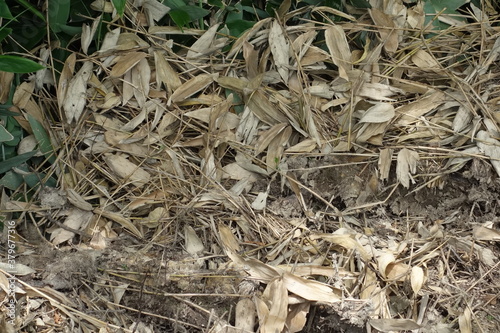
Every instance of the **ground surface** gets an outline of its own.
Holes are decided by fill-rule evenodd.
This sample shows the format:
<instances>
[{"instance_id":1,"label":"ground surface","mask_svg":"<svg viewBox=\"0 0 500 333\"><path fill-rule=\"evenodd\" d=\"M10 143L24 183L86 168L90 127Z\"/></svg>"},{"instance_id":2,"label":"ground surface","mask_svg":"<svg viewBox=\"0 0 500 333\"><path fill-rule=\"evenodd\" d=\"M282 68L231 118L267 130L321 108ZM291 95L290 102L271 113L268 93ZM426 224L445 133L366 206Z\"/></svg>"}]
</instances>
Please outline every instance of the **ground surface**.
<instances>
[{"instance_id":1,"label":"ground surface","mask_svg":"<svg viewBox=\"0 0 500 333\"><path fill-rule=\"evenodd\" d=\"M18 272L15 324L19 332L439 332L500 332L499 288L500 284L500 193L499 66L500 32L498 16L491 8L466 7L464 20L449 24L454 15L435 18L446 26L426 22L422 4L394 0L388 5L373 1L373 10L355 8L339 22L331 22L331 9L307 7L296 12L260 21L242 36L231 38L215 24L209 31L156 26L132 15L128 18L136 30L111 30L96 54L74 53L67 58L57 84L47 90L36 86L34 78L20 85L13 102L18 109L40 120L49 135L58 160L38 166L58 179L56 188L40 187L29 200L22 200L26 187L2 196L1 207L15 223ZM177 36L194 38L190 48L176 43ZM3 319L0 333L14 331ZM9 275L2 273L1 282L6 293Z\"/></svg>"}]
</instances>

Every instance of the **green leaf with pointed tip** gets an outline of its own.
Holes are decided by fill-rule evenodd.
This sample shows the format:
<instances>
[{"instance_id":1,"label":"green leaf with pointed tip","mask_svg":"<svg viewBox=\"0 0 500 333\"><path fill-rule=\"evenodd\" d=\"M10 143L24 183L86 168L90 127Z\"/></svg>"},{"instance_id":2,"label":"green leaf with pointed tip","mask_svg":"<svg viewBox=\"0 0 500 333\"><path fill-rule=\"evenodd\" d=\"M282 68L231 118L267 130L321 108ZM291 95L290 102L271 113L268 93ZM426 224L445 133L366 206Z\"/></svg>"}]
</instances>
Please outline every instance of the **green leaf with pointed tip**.
<instances>
[{"instance_id":1,"label":"green leaf with pointed tip","mask_svg":"<svg viewBox=\"0 0 500 333\"><path fill-rule=\"evenodd\" d=\"M14 18L11 13L8 6L5 1L6 0L0 0L0 17L11 20L15 19Z\"/></svg>"},{"instance_id":2,"label":"green leaf with pointed tip","mask_svg":"<svg viewBox=\"0 0 500 333\"><path fill-rule=\"evenodd\" d=\"M112 2L114 6L117 11L118 15L121 17L123 17L124 12L126 3L126 0L112 0Z\"/></svg>"},{"instance_id":3,"label":"green leaf with pointed tip","mask_svg":"<svg viewBox=\"0 0 500 333\"><path fill-rule=\"evenodd\" d=\"M14 139L14 137L11 133L7 131L7 129L0 124L0 142L6 142L10 141Z\"/></svg>"},{"instance_id":4,"label":"green leaf with pointed tip","mask_svg":"<svg viewBox=\"0 0 500 333\"><path fill-rule=\"evenodd\" d=\"M4 55L0 55L0 71L15 73L29 73L37 71L45 68L45 67L31 60L16 56Z\"/></svg>"},{"instance_id":5,"label":"green leaf with pointed tip","mask_svg":"<svg viewBox=\"0 0 500 333\"><path fill-rule=\"evenodd\" d=\"M4 173L10 170L14 167L17 167L27 161L37 153L37 151L31 151L33 152L28 152L8 159L1 162L0 163L0 174Z\"/></svg>"},{"instance_id":6,"label":"green leaf with pointed tip","mask_svg":"<svg viewBox=\"0 0 500 333\"><path fill-rule=\"evenodd\" d=\"M38 121L32 116L28 114L28 120L32 129L40 150L52 165L55 161L54 150L50 141L50 137L49 136L40 122Z\"/></svg>"}]
</instances>

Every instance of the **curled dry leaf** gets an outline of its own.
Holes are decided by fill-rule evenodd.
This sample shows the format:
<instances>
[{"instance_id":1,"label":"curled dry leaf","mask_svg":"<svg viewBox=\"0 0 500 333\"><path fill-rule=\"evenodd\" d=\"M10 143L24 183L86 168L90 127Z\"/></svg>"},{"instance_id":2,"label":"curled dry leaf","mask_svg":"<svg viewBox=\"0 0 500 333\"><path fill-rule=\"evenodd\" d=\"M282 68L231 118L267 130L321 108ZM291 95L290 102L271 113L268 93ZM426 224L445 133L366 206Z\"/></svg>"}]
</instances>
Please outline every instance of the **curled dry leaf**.
<instances>
[{"instance_id":1,"label":"curled dry leaf","mask_svg":"<svg viewBox=\"0 0 500 333\"><path fill-rule=\"evenodd\" d=\"M412 268L410 277L411 279L411 286L413 291L416 296L422 287L425 281L425 275L424 271L421 267L415 266L413 267Z\"/></svg>"},{"instance_id":2,"label":"curled dry leaf","mask_svg":"<svg viewBox=\"0 0 500 333\"><path fill-rule=\"evenodd\" d=\"M398 180L405 188L409 188L410 184L411 174L414 174L416 172L416 168L419 157L418 153L410 150L406 148L404 148L398 153L397 160L396 174Z\"/></svg>"}]
</instances>

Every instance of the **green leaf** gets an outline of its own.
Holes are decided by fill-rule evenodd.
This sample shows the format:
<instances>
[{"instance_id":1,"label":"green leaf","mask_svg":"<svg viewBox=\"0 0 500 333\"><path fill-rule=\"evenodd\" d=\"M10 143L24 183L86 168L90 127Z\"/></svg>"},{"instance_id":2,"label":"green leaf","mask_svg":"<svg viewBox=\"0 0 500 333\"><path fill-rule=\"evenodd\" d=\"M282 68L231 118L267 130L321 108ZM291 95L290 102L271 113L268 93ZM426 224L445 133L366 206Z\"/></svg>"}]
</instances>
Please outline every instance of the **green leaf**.
<instances>
[{"instance_id":1,"label":"green leaf","mask_svg":"<svg viewBox=\"0 0 500 333\"><path fill-rule=\"evenodd\" d=\"M8 6L5 1L6 0L0 0L0 17L3 18L11 20L15 19L14 18L11 13Z\"/></svg>"},{"instance_id":2,"label":"green leaf","mask_svg":"<svg viewBox=\"0 0 500 333\"><path fill-rule=\"evenodd\" d=\"M112 0L112 2L114 6L117 11L118 15L121 17L123 17L124 12L126 3L126 0Z\"/></svg>"},{"instance_id":3,"label":"green leaf","mask_svg":"<svg viewBox=\"0 0 500 333\"><path fill-rule=\"evenodd\" d=\"M192 22L193 22L201 18L202 18L210 13L211 12L207 10L197 6L186 5L186 6L179 7L180 10L182 10L188 14Z\"/></svg>"},{"instance_id":4,"label":"green leaf","mask_svg":"<svg viewBox=\"0 0 500 333\"><path fill-rule=\"evenodd\" d=\"M0 142L6 142L10 141L14 139L14 136L4 127L0 124Z\"/></svg>"},{"instance_id":5,"label":"green leaf","mask_svg":"<svg viewBox=\"0 0 500 333\"><path fill-rule=\"evenodd\" d=\"M173 10L174 9L179 8L186 5L186 3L181 0L167 0L162 3Z\"/></svg>"},{"instance_id":6,"label":"green leaf","mask_svg":"<svg viewBox=\"0 0 500 333\"><path fill-rule=\"evenodd\" d=\"M208 0L208 4L215 7L221 8L225 8L225 7L224 3L220 0Z\"/></svg>"},{"instance_id":7,"label":"green leaf","mask_svg":"<svg viewBox=\"0 0 500 333\"><path fill-rule=\"evenodd\" d=\"M8 171L0 180L0 186L3 186L11 190L16 190L24 181L23 177L20 175L12 171Z\"/></svg>"},{"instance_id":8,"label":"green leaf","mask_svg":"<svg viewBox=\"0 0 500 333\"><path fill-rule=\"evenodd\" d=\"M16 0L16 1L27 9L38 17L44 22L46 22L45 16L38 10L27 1L25 0ZM50 10L52 1L53 2L55 2L51 0L49 2L49 12ZM69 4L69 0L65 2L68 2ZM66 0L61 0L64 1Z\"/></svg>"},{"instance_id":9,"label":"green leaf","mask_svg":"<svg viewBox=\"0 0 500 333\"><path fill-rule=\"evenodd\" d=\"M1 162L0 163L0 174L4 173L10 170L14 167L16 167L26 162L27 161L37 153L37 151L31 151L33 152L28 152L8 159Z\"/></svg>"},{"instance_id":10,"label":"green leaf","mask_svg":"<svg viewBox=\"0 0 500 333\"><path fill-rule=\"evenodd\" d=\"M32 116L28 113L28 120L32 129L40 150L52 165L55 161L54 150L50 141L50 137L49 136L40 122L38 121Z\"/></svg>"},{"instance_id":11,"label":"green leaf","mask_svg":"<svg viewBox=\"0 0 500 333\"><path fill-rule=\"evenodd\" d=\"M239 37L242 33L251 28L255 23L255 22L243 20L236 20L229 22L226 24L229 30L231 35L235 37Z\"/></svg>"},{"instance_id":12,"label":"green leaf","mask_svg":"<svg viewBox=\"0 0 500 333\"><path fill-rule=\"evenodd\" d=\"M0 71L10 72L15 73L29 73L37 71L43 69L45 67L31 60L16 56L4 55L0 55Z\"/></svg>"},{"instance_id":13,"label":"green leaf","mask_svg":"<svg viewBox=\"0 0 500 333\"><path fill-rule=\"evenodd\" d=\"M68 0L51 0L47 2L49 3L48 12L49 24L51 29L54 33L58 33L62 31L61 26L66 24L68 21L70 10L71 2Z\"/></svg>"},{"instance_id":14,"label":"green leaf","mask_svg":"<svg viewBox=\"0 0 500 333\"><path fill-rule=\"evenodd\" d=\"M8 28L4 28L0 30L0 42L6 38L6 37L12 33L12 29Z\"/></svg>"},{"instance_id":15,"label":"green leaf","mask_svg":"<svg viewBox=\"0 0 500 333\"><path fill-rule=\"evenodd\" d=\"M191 20L188 14L184 11L176 8L177 9L173 9L168 13L169 15L177 26L182 29L184 26L191 22Z\"/></svg>"},{"instance_id":16,"label":"green leaf","mask_svg":"<svg viewBox=\"0 0 500 333\"><path fill-rule=\"evenodd\" d=\"M7 109L2 109L0 105L0 116L19 116L20 114L9 110Z\"/></svg>"}]
</instances>

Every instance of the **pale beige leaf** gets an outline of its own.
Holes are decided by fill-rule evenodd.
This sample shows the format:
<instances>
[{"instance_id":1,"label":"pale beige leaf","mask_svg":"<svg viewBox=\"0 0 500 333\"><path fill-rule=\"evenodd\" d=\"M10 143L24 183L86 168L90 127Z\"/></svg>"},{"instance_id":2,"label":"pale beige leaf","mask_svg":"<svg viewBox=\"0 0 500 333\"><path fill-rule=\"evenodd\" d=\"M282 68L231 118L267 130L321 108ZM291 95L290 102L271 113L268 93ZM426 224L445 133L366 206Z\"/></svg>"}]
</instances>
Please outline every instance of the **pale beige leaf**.
<instances>
[{"instance_id":1,"label":"pale beige leaf","mask_svg":"<svg viewBox=\"0 0 500 333\"><path fill-rule=\"evenodd\" d=\"M256 90L245 94L246 100L246 104L251 111L262 121L270 125L273 125L277 123L287 123L288 121L287 117L282 113L279 110L276 106L272 104L261 89Z\"/></svg>"},{"instance_id":2,"label":"pale beige leaf","mask_svg":"<svg viewBox=\"0 0 500 333\"><path fill-rule=\"evenodd\" d=\"M309 312L311 302L305 302L299 304L291 305L286 321L286 327L288 327L290 333L301 332L304 327L307 321L307 316Z\"/></svg>"},{"instance_id":3,"label":"pale beige leaf","mask_svg":"<svg viewBox=\"0 0 500 333\"><path fill-rule=\"evenodd\" d=\"M347 73L352 67L350 61L351 57L351 53L347 38L344 31L342 27L337 25L329 26L325 31L325 40L330 53L331 58L334 64L338 66L339 72L339 76L345 80L350 81Z\"/></svg>"},{"instance_id":4,"label":"pale beige leaf","mask_svg":"<svg viewBox=\"0 0 500 333\"><path fill-rule=\"evenodd\" d=\"M278 123L273 126L268 130L267 130L260 134L260 135L255 148L255 154L257 155L264 151L269 145L276 137L278 135L287 127L287 123Z\"/></svg>"},{"instance_id":5,"label":"pale beige leaf","mask_svg":"<svg viewBox=\"0 0 500 333\"><path fill-rule=\"evenodd\" d=\"M466 307L464 311L459 316L458 320L460 331L460 333L471 333L473 332L472 327L472 313L468 306Z\"/></svg>"},{"instance_id":6,"label":"pale beige leaf","mask_svg":"<svg viewBox=\"0 0 500 333\"><path fill-rule=\"evenodd\" d=\"M422 287L425 281L425 276L424 271L421 267L417 266L413 266L415 267L412 267L410 278L411 278L411 286L413 291L416 296Z\"/></svg>"},{"instance_id":7,"label":"pale beige leaf","mask_svg":"<svg viewBox=\"0 0 500 333\"><path fill-rule=\"evenodd\" d=\"M135 89L133 90L135 98L138 103L139 107L142 108L146 102L149 94L150 88L151 69L146 59L141 59L137 65L133 67L131 72L132 76L132 83Z\"/></svg>"},{"instance_id":8,"label":"pale beige leaf","mask_svg":"<svg viewBox=\"0 0 500 333\"><path fill-rule=\"evenodd\" d=\"M217 31L220 24L215 24L206 31L189 49L185 58L190 61L196 60L205 55L213 51L210 49L212 48L214 41L217 35Z\"/></svg>"},{"instance_id":9,"label":"pale beige leaf","mask_svg":"<svg viewBox=\"0 0 500 333\"><path fill-rule=\"evenodd\" d=\"M268 193L266 192L259 192L257 196L251 205L252 208L257 211L261 211L265 209L267 201Z\"/></svg>"},{"instance_id":10,"label":"pale beige leaf","mask_svg":"<svg viewBox=\"0 0 500 333\"><path fill-rule=\"evenodd\" d=\"M166 105L171 105L172 102L176 103L182 101L187 98L195 94L204 89L209 85L217 78L218 74L200 74L182 84L180 87L178 87L170 97Z\"/></svg>"},{"instance_id":11,"label":"pale beige leaf","mask_svg":"<svg viewBox=\"0 0 500 333\"><path fill-rule=\"evenodd\" d=\"M142 2L142 7L150 18L155 21L158 21L162 19L170 10L170 8L168 7L162 2L154 0L144 0L143 4ZM150 25L153 25L153 22L150 21Z\"/></svg>"},{"instance_id":12,"label":"pale beige leaf","mask_svg":"<svg viewBox=\"0 0 500 333\"><path fill-rule=\"evenodd\" d=\"M348 234L333 234L317 233L310 236L312 240L318 239L322 239L331 242L349 250L357 250L361 256L365 260L370 260L372 257L372 255L366 251L357 239L355 239L354 235Z\"/></svg>"},{"instance_id":13,"label":"pale beige leaf","mask_svg":"<svg viewBox=\"0 0 500 333\"><path fill-rule=\"evenodd\" d=\"M77 122L80 118L87 102L86 97L87 87L87 83L90 78L92 71L93 63L89 61L85 61L81 68L75 75L71 80L68 85L67 91L62 106L65 113L68 124L72 123L74 119Z\"/></svg>"},{"instance_id":14,"label":"pale beige leaf","mask_svg":"<svg viewBox=\"0 0 500 333\"><path fill-rule=\"evenodd\" d=\"M108 32L107 32L102 42L100 50L97 52L102 53L112 50L117 45L121 30L120 28L117 28L113 30Z\"/></svg>"},{"instance_id":15,"label":"pale beige leaf","mask_svg":"<svg viewBox=\"0 0 500 333\"><path fill-rule=\"evenodd\" d=\"M394 19L387 14L376 8L370 8L369 11L371 17L374 22L376 27L379 32L381 40L384 45L384 49L389 53L393 53L397 51L399 45L397 32L395 22L394 24Z\"/></svg>"},{"instance_id":16,"label":"pale beige leaf","mask_svg":"<svg viewBox=\"0 0 500 333\"><path fill-rule=\"evenodd\" d=\"M381 123L389 121L394 117L395 111L393 105L388 103L377 103L371 107L367 110L364 113L358 123Z\"/></svg>"},{"instance_id":17,"label":"pale beige leaf","mask_svg":"<svg viewBox=\"0 0 500 333\"><path fill-rule=\"evenodd\" d=\"M359 96L369 98L373 100L378 100L382 101L386 100L389 101L394 100L389 97L402 93L405 93L400 89L396 88L392 86L380 83L368 83L364 83L359 90L358 94Z\"/></svg>"},{"instance_id":18,"label":"pale beige leaf","mask_svg":"<svg viewBox=\"0 0 500 333\"><path fill-rule=\"evenodd\" d=\"M130 219L124 217L122 214L114 212L110 212L110 211L99 208L95 208L94 213L100 216L102 216L121 225L123 227L131 232L136 236L143 239L143 235L131 221Z\"/></svg>"},{"instance_id":19,"label":"pale beige leaf","mask_svg":"<svg viewBox=\"0 0 500 333\"><path fill-rule=\"evenodd\" d=\"M251 299L247 298L242 298L237 302L235 309L235 327L240 330L244 332L252 332L254 331L256 315L256 308L255 304Z\"/></svg>"},{"instance_id":20,"label":"pale beige leaf","mask_svg":"<svg viewBox=\"0 0 500 333\"><path fill-rule=\"evenodd\" d=\"M121 155L111 154L107 154L103 159L110 168L113 173L125 181L130 182L136 186L141 187L148 183L151 177L149 173L137 165L129 161L128 159Z\"/></svg>"},{"instance_id":21,"label":"pale beige leaf","mask_svg":"<svg viewBox=\"0 0 500 333\"><path fill-rule=\"evenodd\" d=\"M287 153L307 153L313 151L317 146L316 140L312 139L306 139L289 148L284 151Z\"/></svg>"},{"instance_id":22,"label":"pale beige leaf","mask_svg":"<svg viewBox=\"0 0 500 333\"><path fill-rule=\"evenodd\" d=\"M73 76L73 74L76 62L76 53L72 52L68 57L65 62L58 82L57 93L57 98L59 105L63 105L66 98L67 91L70 81Z\"/></svg>"},{"instance_id":23,"label":"pale beige leaf","mask_svg":"<svg viewBox=\"0 0 500 333\"><path fill-rule=\"evenodd\" d=\"M266 297L266 303L269 304L269 312L267 316L264 320L261 329L261 333L270 333L281 332L284 327L288 310L288 300L287 289L285 286L283 279L278 278L270 282L267 286L262 297Z\"/></svg>"},{"instance_id":24,"label":"pale beige leaf","mask_svg":"<svg viewBox=\"0 0 500 333\"><path fill-rule=\"evenodd\" d=\"M198 254L205 250L203 243L196 233L196 232L193 227L189 226L190 225L185 225L184 228L184 234L185 248L188 253L192 255Z\"/></svg>"},{"instance_id":25,"label":"pale beige leaf","mask_svg":"<svg viewBox=\"0 0 500 333\"><path fill-rule=\"evenodd\" d=\"M354 22L357 19L355 17L348 14L344 12L331 7L323 6L316 6L310 11L313 12L318 12L316 11L332 14L336 16L342 17L346 19Z\"/></svg>"},{"instance_id":26,"label":"pale beige leaf","mask_svg":"<svg viewBox=\"0 0 500 333\"><path fill-rule=\"evenodd\" d=\"M414 174L416 171L417 163L419 159L419 154L406 148L404 148L398 153L397 160L396 174L398 180L405 188L409 188L410 184L411 174Z\"/></svg>"},{"instance_id":27,"label":"pale beige leaf","mask_svg":"<svg viewBox=\"0 0 500 333\"><path fill-rule=\"evenodd\" d=\"M417 121L419 117L423 115L436 108L445 102L445 95L442 91L438 90L432 90L421 98L420 98L415 101L401 106L396 109L396 112L402 115L400 119L397 122L397 124L402 125L407 125Z\"/></svg>"},{"instance_id":28,"label":"pale beige leaf","mask_svg":"<svg viewBox=\"0 0 500 333\"><path fill-rule=\"evenodd\" d=\"M268 148L266 156L266 162L268 175L272 173L279 169L280 163L284 150L285 145L287 144L292 133L292 128L288 125L284 130L279 133L271 142Z\"/></svg>"},{"instance_id":29,"label":"pale beige leaf","mask_svg":"<svg viewBox=\"0 0 500 333\"><path fill-rule=\"evenodd\" d=\"M81 195L77 193L74 189L71 188L67 190L66 189L68 200L71 204L80 209L86 211L91 211L92 209L92 205L85 200Z\"/></svg>"},{"instance_id":30,"label":"pale beige leaf","mask_svg":"<svg viewBox=\"0 0 500 333\"><path fill-rule=\"evenodd\" d=\"M423 50L418 50L412 57L411 59L414 64L418 67L423 70L434 70L432 71L440 70L440 66L432 56L427 52Z\"/></svg>"},{"instance_id":31,"label":"pale beige leaf","mask_svg":"<svg viewBox=\"0 0 500 333\"><path fill-rule=\"evenodd\" d=\"M240 52L242 47L244 43L249 41L261 28L269 23L269 22L274 19L270 17L271 18L266 18L258 21L249 29L242 34L234 43L231 49L227 55L227 58L230 59Z\"/></svg>"},{"instance_id":32,"label":"pale beige leaf","mask_svg":"<svg viewBox=\"0 0 500 333\"><path fill-rule=\"evenodd\" d=\"M219 224L218 228L219 232L219 236L223 245L229 250L232 251L236 252L241 251L240 246L238 241L229 227L223 224Z\"/></svg>"},{"instance_id":33,"label":"pale beige leaf","mask_svg":"<svg viewBox=\"0 0 500 333\"><path fill-rule=\"evenodd\" d=\"M17 262L13 263L8 263L0 262L0 270L2 270L16 276L20 276L29 275L35 273L36 273L36 271L28 266L25 265ZM9 293L13 290L9 289Z\"/></svg>"},{"instance_id":34,"label":"pale beige leaf","mask_svg":"<svg viewBox=\"0 0 500 333\"><path fill-rule=\"evenodd\" d=\"M414 321L409 319L396 319L385 318L381 319L373 319L369 320L369 324L374 328L381 332L400 331L407 331L417 329L419 329L421 326Z\"/></svg>"},{"instance_id":35,"label":"pale beige leaf","mask_svg":"<svg viewBox=\"0 0 500 333\"><path fill-rule=\"evenodd\" d=\"M83 231L87 226L89 222L93 215L93 213L89 211L85 211L77 208L72 208L74 209L70 209L67 217L63 223L67 227L68 227L77 231ZM62 228L56 228L51 234L50 241L56 246L71 239L75 236L75 233Z\"/></svg>"},{"instance_id":36,"label":"pale beige leaf","mask_svg":"<svg viewBox=\"0 0 500 333\"><path fill-rule=\"evenodd\" d=\"M141 52L130 52L118 58L109 75L110 78L115 78L120 77L130 70L143 59L147 57L147 53Z\"/></svg>"},{"instance_id":37,"label":"pale beige leaf","mask_svg":"<svg viewBox=\"0 0 500 333\"><path fill-rule=\"evenodd\" d=\"M500 231L498 230L482 226L480 226L475 228L473 233L474 237L476 240L487 241L500 241Z\"/></svg>"},{"instance_id":38,"label":"pale beige leaf","mask_svg":"<svg viewBox=\"0 0 500 333\"><path fill-rule=\"evenodd\" d=\"M168 93L170 94L182 85L178 75L165 58L165 56L159 51L155 51L154 54L156 74L157 85L160 86L160 82L164 84L166 88Z\"/></svg>"},{"instance_id":39,"label":"pale beige leaf","mask_svg":"<svg viewBox=\"0 0 500 333\"><path fill-rule=\"evenodd\" d=\"M284 35L282 26L280 24L277 20L274 20L271 25L269 36L269 43L273 57L274 63L282 79L285 84L288 82L289 70L288 71L289 61L289 46Z\"/></svg>"},{"instance_id":40,"label":"pale beige leaf","mask_svg":"<svg viewBox=\"0 0 500 333\"><path fill-rule=\"evenodd\" d=\"M385 148L387 149L382 149L380 152L378 163L379 173L380 180L387 180L389 176L390 169L392 161L393 150L389 148Z\"/></svg>"},{"instance_id":41,"label":"pale beige leaf","mask_svg":"<svg viewBox=\"0 0 500 333\"><path fill-rule=\"evenodd\" d=\"M490 158L491 163L498 175L500 175L500 142L492 137L488 132L484 131L479 131L476 136L476 145L484 154Z\"/></svg>"},{"instance_id":42,"label":"pale beige leaf","mask_svg":"<svg viewBox=\"0 0 500 333\"><path fill-rule=\"evenodd\" d=\"M341 293L340 290L336 290L326 284L324 284L314 280L311 280L296 276L285 271L282 276L283 276L283 282L286 287L288 291L307 300L311 301L326 302L331 303L340 301L340 297Z\"/></svg>"},{"instance_id":43,"label":"pale beige leaf","mask_svg":"<svg viewBox=\"0 0 500 333\"><path fill-rule=\"evenodd\" d=\"M460 132L465 129L472 124L473 115L468 108L464 107L465 106L460 106L453 120L453 131L458 132Z\"/></svg>"}]
</instances>

